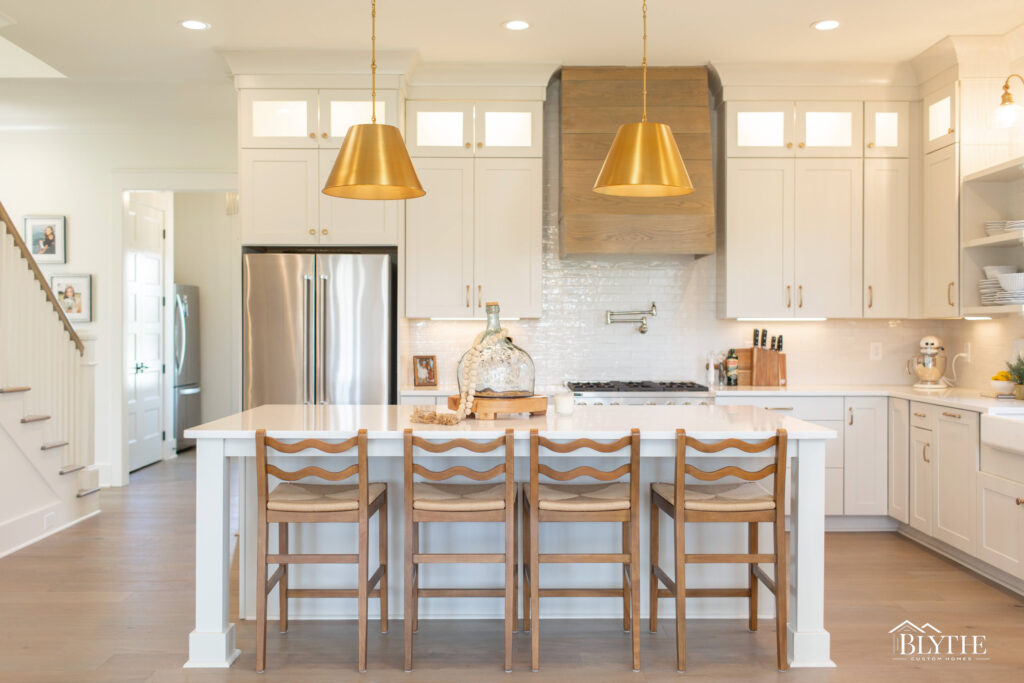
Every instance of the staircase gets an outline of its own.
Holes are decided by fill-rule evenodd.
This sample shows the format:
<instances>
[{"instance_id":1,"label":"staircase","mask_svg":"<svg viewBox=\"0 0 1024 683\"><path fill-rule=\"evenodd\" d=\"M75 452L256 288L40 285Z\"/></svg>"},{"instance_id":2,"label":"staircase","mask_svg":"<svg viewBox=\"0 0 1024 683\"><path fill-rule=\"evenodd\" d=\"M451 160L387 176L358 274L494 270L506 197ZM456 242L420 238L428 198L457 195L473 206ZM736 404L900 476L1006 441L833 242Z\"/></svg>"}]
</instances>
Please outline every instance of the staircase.
<instances>
[{"instance_id":1,"label":"staircase","mask_svg":"<svg viewBox=\"0 0 1024 683\"><path fill-rule=\"evenodd\" d=\"M91 360L92 351L74 330L4 207L0 204L0 405L0 557L99 512L98 473L93 463L94 385L95 363Z\"/></svg>"}]
</instances>

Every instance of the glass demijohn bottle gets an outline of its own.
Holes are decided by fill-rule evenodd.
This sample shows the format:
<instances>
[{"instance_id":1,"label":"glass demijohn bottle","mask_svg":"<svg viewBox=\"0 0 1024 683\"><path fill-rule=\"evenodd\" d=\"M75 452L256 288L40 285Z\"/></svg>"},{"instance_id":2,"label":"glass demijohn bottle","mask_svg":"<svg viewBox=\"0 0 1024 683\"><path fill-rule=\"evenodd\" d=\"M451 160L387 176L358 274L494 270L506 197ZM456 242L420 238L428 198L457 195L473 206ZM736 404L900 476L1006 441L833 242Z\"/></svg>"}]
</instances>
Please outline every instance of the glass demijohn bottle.
<instances>
[{"instance_id":1,"label":"glass demijohn bottle","mask_svg":"<svg viewBox=\"0 0 1024 683\"><path fill-rule=\"evenodd\" d=\"M534 395L535 381L535 368L532 359L527 352L517 346L507 337L502 335L498 303L488 302L486 306L487 325L480 342L482 346L478 363L474 393L476 397L497 398L528 397ZM463 390L464 365L469 354L468 350L459 361L457 372L460 395Z\"/></svg>"}]
</instances>

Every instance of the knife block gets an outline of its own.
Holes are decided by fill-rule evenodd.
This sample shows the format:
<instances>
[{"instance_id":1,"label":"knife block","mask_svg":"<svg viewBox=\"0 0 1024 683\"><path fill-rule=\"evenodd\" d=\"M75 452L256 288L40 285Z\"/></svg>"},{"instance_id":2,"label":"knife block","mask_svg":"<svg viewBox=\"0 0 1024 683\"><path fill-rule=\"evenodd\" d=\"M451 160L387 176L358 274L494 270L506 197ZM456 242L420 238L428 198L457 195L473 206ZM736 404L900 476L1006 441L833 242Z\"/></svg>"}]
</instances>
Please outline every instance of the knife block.
<instances>
[{"instance_id":1,"label":"knife block","mask_svg":"<svg viewBox=\"0 0 1024 683\"><path fill-rule=\"evenodd\" d=\"M735 350L739 360L738 371L738 384L746 386L781 386L786 384L786 354L759 347L748 348Z\"/></svg>"}]
</instances>

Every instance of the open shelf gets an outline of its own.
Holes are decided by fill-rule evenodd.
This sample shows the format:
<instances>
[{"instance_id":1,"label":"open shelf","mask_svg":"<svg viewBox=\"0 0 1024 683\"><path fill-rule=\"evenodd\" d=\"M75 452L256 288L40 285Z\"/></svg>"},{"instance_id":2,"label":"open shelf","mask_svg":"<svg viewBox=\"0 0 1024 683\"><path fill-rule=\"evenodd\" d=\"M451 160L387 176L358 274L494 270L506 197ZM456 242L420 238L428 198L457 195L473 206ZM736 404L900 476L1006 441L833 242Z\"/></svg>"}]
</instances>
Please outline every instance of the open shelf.
<instances>
[{"instance_id":1,"label":"open shelf","mask_svg":"<svg viewBox=\"0 0 1024 683\"><path fill-rule=\"evenodd\" d=\"M1013 304L1009 305L1003 305L975 306L965 307L963 311L963 316L995 316L1024 315L1024 305L1020 304Z\"/></svg>"},{"instance_id":2,"label":"open shelf","mask_svg":"<svg viewBox=\"0 0 1024 683\"><path fill-rule=\"evenodd\" d=\"M964 243L964 248L1008 246L1019 246L1024 245L1024 231L1019 231L1015 230L981 238L972 239Z\"/></svg>"},{"instance_id":3,"label":"open shelf","mask_svg":"<svg viewBox=\"0 0 1024 683\"><path fill-rule=\"evenodd\" d=\"M976 172L964 176L963 180L965 183L972 182L1011 182L1024 179L1024 157L1019 157Z\"/></svg>"}]
</instances>

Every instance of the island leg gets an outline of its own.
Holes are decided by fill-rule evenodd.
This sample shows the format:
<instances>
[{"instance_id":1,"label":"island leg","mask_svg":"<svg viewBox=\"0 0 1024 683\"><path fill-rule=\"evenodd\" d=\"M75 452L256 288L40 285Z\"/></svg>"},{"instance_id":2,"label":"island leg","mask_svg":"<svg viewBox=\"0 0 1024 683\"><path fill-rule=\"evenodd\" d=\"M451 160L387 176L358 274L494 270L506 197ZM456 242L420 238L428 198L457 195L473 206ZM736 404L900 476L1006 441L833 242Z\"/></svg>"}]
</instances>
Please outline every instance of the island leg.
<instances>
[{"instance_id":1,"label":"island leg","mask_svg":"<svg viewBox=\"0 0 1024 683\"><path fill-rule=\"evenodd\" d=\"M824 629L824 594L825 440L800 440L795 443L798 452L792 463L790 556L790 580L791 586L790 615L787 638L790 667L835 667L830 658L830 634Z\"/></svg>"},{"instance_id":2,"label":"island leg","mask_svg":"<svg viewBox=\"0 0 1024 683\"><path fill-rule=\"evenodd\" d=\"M241 654L235 643L235 625L229 621L229 471L224 439L198 439L197 444L196 469L196 617L195 628L189 635L189 658L184 667L189 668L227 668Z\"/></svg>"}]
</instances>

